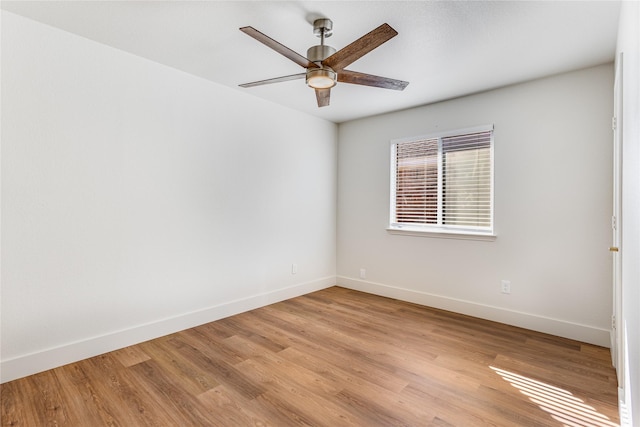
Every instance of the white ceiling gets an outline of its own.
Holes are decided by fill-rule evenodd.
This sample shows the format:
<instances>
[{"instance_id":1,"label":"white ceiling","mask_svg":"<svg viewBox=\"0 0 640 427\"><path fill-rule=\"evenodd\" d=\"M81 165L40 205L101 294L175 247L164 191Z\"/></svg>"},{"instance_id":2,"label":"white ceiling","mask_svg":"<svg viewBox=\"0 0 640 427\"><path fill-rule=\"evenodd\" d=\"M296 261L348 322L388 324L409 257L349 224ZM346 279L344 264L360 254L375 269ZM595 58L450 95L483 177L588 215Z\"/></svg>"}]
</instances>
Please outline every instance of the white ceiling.
<instances>
[{"instance_id":1,"label":"white ceiling","mask_svg":"<svg viewBox=\"0 0 640 427\"><path fill-rule=\"evenodd\" d=\"M620 3L615 1L320 1L45 1L3 1L1 8L224 85L337 123L357 118L422 105L550 75L609 62L614 59ZM330 107L317 108L314 92L300 80L244 89L237 84L303 72L301 67L238 30L241 26L252 26L302 55L310 46L320 43L311 30L313 19L328 17L334 22L333 35L326 43L340 49L385 22L397 30L399 35L350 65L351 70L409 81L409 86L403 92L340 83L332 90Z\"/></svg>"}]
</instances>

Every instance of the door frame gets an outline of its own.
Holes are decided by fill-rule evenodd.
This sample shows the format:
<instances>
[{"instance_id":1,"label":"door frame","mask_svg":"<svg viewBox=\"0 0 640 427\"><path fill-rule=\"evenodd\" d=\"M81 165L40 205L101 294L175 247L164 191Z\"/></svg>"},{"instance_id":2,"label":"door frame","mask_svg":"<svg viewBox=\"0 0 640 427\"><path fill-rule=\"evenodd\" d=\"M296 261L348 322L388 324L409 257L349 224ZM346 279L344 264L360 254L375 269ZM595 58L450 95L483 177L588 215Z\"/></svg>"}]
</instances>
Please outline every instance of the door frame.
<instances>
[{"instance_id":1,"label":"door frame","mask_svg":"<svg viewBox=\"0 0 640 427\"><path fill-rule=\"evenodd\" d=\"M612 319L611 353L613 365L616 369L619 387L624 388L624 374L625 336L623 320L622 291L622 258L623 254L622 229L622 169L623 165L622 152L622 122L623 64L623 56L621 52L616 62L614 82L614 107L612 124L613 132L613 183L612 238L612 286L613 296Z\"/></svg>"}]
</instances>

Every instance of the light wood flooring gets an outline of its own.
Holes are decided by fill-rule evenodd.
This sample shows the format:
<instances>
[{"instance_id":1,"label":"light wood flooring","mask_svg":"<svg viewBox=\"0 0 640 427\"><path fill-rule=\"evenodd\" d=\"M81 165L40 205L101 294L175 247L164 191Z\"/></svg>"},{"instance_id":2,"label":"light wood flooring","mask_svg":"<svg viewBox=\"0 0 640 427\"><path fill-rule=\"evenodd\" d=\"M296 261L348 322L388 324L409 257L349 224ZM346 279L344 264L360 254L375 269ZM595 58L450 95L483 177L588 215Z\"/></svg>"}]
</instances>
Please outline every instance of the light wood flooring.
<instances>
[{"instance_id":1,"label":"light wood flooring","mask_svg":"<svg viewBox=\"0 0 640 427\"><path fill-rule=\"evenodd\" d=\"M608 427L618 425L617 386L608 349L430 308L336 287L316 292L1 385L2 426L307 426L589 426Z\"/></svg>"}]
</instances>

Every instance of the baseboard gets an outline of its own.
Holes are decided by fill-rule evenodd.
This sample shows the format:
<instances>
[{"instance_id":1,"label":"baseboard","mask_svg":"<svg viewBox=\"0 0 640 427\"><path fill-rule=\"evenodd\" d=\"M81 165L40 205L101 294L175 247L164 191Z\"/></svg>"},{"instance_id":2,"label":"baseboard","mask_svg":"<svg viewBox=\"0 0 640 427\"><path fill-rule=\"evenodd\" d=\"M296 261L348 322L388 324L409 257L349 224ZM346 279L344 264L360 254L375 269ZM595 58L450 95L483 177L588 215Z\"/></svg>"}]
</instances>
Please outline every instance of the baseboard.
<instances>
[{"instance_id":1,"label":"baseboard","mask_svg":"<svg viewBox=\"0 0 640 427\"><path fill-rule=\"evenodd\" d=\"M610 331L594 327L541 316L473 302L436 295L408 289L341 276L337 276L336 284L342 287L396 299L445 310L537 331L609 348L610 344Z\"/></svg>"},{"instance_id":2,"label":"baseboard","mask_svg":"<svg viewBox=\"0 0 640 427\"><path fill-rule=\"evenodd\" d=\"M14 358L0 362L0 382L6 382L142 342L230 316L336 285L347 288L486 319L606 347L610 346L610 331L593 327L477 303L341 276L331 276L312 281L224 303L201 310L183 314L154 322L67 344Z\"/></svg>"},{"instance_id":3,"label":"baseboard","mask_svg":"<svg viewBox=\"0 0 640 427\"><path fill-rule=\"evenodd\" d=\"M2 383L95 356L166 335L247 311L319 290L335 285L335 275L284 288L271 291L224 303L204 309L172 317L99 336L71 343L2 361L0 365L0 379Z\"/></svg>"}]
</instances>

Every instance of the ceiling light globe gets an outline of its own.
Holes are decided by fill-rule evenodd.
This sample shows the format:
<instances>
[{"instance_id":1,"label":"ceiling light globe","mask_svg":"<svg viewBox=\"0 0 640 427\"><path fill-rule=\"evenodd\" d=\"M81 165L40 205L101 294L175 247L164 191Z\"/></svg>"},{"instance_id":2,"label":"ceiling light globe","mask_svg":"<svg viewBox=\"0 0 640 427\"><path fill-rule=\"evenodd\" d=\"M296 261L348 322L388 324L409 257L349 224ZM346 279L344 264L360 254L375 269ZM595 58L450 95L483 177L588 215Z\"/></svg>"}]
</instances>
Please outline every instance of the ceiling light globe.
<instances>
[{"instance_id":1,"label":"ceiling light globe","mask_svg":"<svg viewBox=\"0 0 640 427\"><path fill-rule=\"evenodd\" d=\"M333 70L325 68L316 68L314 69L308 69L306 76L306 82L308 86L317 89L326 89L334 87L336 84L336 79L337 75Z\"/></svg>"}]
</instances>

